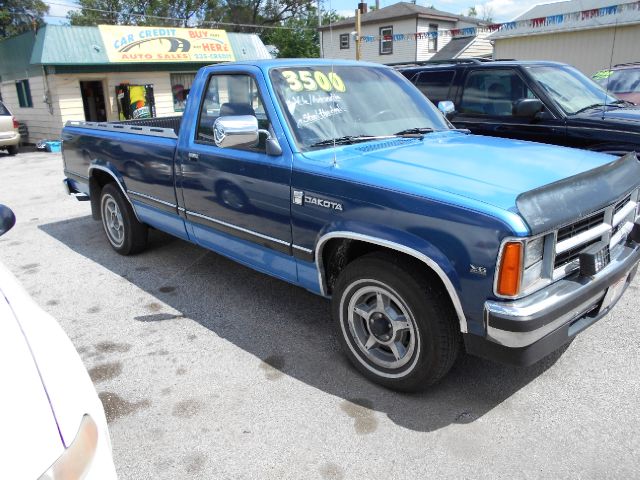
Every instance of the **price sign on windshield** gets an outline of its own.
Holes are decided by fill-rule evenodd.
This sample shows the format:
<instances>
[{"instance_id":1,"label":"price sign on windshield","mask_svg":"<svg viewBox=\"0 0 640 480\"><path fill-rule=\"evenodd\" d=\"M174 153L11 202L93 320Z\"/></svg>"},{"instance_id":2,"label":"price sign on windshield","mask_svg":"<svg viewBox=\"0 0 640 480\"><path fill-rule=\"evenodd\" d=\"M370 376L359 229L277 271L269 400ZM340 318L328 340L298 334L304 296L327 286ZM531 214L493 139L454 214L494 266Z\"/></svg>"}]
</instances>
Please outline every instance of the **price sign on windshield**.
<instances>
[{"instance_id":1,"label":"price sign on windshield","mask_svg":"<svg viewBox=\"0 0 640 480\"><path fill-rule=\"evenodd\" d=\"M321 90L327 92L335 91L342 92L346 92L346 86L338 74L334 72L325 73L320 71L299 70L299 71L286 70L281 72L282 75L287 82L289 88L294 92L311 91Z\"/></svg>"}]
</instances>

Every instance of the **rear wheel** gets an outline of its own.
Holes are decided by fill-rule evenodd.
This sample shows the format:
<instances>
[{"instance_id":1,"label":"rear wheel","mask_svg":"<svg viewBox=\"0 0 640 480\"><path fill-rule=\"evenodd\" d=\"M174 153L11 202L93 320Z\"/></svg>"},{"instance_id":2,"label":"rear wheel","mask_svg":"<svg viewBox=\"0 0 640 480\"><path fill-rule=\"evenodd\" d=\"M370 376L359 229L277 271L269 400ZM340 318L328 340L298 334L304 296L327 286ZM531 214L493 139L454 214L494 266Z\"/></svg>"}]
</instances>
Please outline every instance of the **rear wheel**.
<instances>
[{"instance_id":1,"label":"rear wheel","mask_svg":"<svg viewBox=\"0 0 640 480\"><path fill-rule=\"evenodd\" d=\"M146 247L148 235L148 227L137 220L131 206L123 196L121 192L115 184L109 183L102 188L100 199L100 207L102 223L108 240L115 251L123 255L127 255L137 253L141 251Z\"/></svg>"},{"instance_id":2,"label":"rear wheel","mask_svg":"<svg viewBox=\"0 0 640 480\"><path fill-rule=\"evenodd\" d=\"M413 391L422 389L436 382L446 375L458 355L460 339L457 327L457 318L446 293L433 279L426 275L423 267L407 259L387 253L376 252L357 259L345 267L337 281L332 298L332 313L338 329L341 343L347 355L357 369L371 380L389 388L402 391Z\"/></svg>"},{"instance_id":3,"label":"rear wheel","mask_svg":"<svg viewBox=\"0 0 640 480\"><path fill-rule=\"evenodd\" d=\"M18 154L19 150L19 149L18 145L10 145L12 146L8 146L7 149L9 155L14 155Z\"/></svg>"}]
</instances>

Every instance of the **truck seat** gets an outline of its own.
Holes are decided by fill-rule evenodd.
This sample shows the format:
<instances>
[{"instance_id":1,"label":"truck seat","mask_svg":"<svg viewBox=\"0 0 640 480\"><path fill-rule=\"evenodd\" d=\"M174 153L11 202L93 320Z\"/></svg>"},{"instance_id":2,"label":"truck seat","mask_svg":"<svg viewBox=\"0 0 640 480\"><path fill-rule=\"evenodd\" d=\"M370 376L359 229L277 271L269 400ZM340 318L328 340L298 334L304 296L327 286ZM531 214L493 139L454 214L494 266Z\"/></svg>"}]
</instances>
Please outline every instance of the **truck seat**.
<instances>
[{"instance_id":1,"label":"truck seat","mask_svg":"<svg viewBox=\"0 0 640 480\"><path fill-rule=\"evenodd\" d=\"M250 104L246 103L238 103L228 102L221 105L219 114L222 116L250 115L255 116L255 112L253 108Z\"/></svg>"}]
</instances>

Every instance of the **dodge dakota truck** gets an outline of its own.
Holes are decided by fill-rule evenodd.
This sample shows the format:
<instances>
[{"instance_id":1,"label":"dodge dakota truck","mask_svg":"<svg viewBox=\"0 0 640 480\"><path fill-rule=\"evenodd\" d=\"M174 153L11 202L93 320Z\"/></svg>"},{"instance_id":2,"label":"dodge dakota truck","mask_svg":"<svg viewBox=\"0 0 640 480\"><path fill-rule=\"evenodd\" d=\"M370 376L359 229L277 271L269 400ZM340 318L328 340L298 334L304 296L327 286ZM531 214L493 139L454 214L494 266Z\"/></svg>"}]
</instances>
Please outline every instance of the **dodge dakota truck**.
<instances>
[{"instance_id":1,"label":"dodge dakota truck","mask_svg":"<svg viewBox=\"0 0 640 480\"><path fill-rule=\"evenodd\" d=\"M149 227L158 229L226 256L248 266L331 299L332 313L343 350L361 374L387 387L408 392L435 383L447 373L460 352L526 366L556 350L609 312L635 276L640 257L638 212L640 164L633 152L621 157L561 147L474 135L456 128L407 80L390 68L374 63L316 60L276 60L222 64L202 68L195 78L183 117L108 123L70 122L63 128L65 185L72 196L90 202L93 219L101 220L109 244L123 256L144 250Z\"/></svg>"}]
</instances>

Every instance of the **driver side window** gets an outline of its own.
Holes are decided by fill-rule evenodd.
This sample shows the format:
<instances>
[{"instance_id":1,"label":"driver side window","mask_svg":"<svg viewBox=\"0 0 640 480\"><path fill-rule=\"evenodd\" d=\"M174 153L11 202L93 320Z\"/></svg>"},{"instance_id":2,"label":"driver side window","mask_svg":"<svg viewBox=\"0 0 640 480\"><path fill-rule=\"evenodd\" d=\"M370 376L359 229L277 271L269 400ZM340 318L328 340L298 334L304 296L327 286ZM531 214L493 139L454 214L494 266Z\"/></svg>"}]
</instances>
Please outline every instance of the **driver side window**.
<instances>
[{"instance_id":1,"label":"driver side window","mask_svg":"<svg viewBox=\"0 0 640 480\"><path fill-rule=\"evenodd\" d=\"M473 71L467 76L459 109L461 113L476 115L512 117L515 104L518 100L536 98L535 94L530 90L515 70L503 70L488 69Z\"/></svg>"},{"instance_id":2,"label":"driver side window","mask_svg":"<svg viewBox=\"0 0 640 480\"><path fill-rule=\"evenodd\" d=\"M270 124L257 86L253 77L242 74L224 74L220 75L212 75L209 79L205 92L205 97L202 102L198 121L195 142L215 145L213 134L213 126L216 119L223 116L251 115L256 117L260 129L269 130ZM264 139L261 135L261 140L257 146L240 148L245 150L265 152Z\"/></svg>"}]
</instances>

